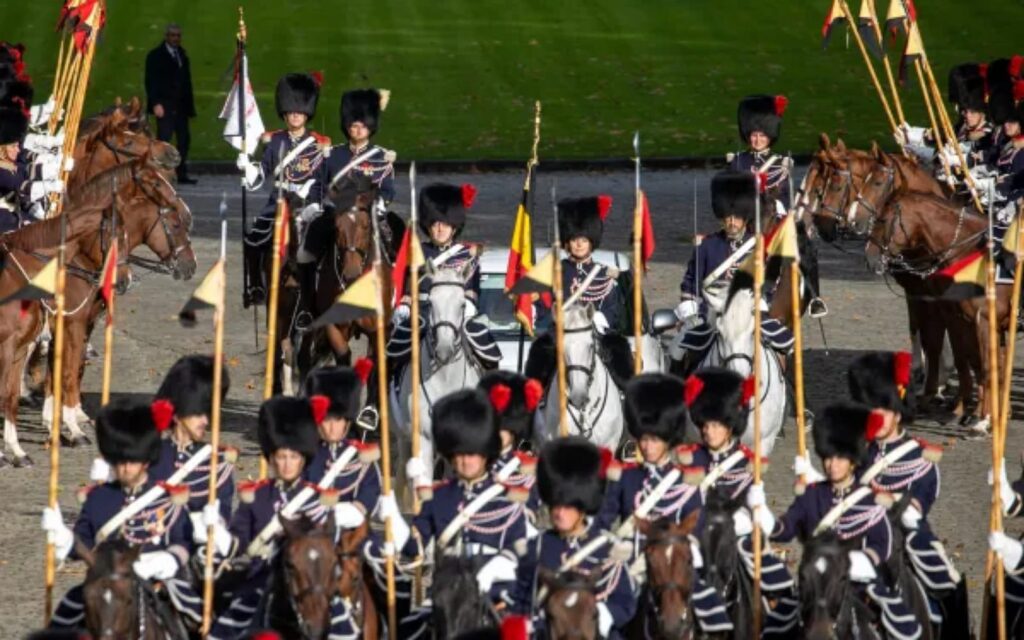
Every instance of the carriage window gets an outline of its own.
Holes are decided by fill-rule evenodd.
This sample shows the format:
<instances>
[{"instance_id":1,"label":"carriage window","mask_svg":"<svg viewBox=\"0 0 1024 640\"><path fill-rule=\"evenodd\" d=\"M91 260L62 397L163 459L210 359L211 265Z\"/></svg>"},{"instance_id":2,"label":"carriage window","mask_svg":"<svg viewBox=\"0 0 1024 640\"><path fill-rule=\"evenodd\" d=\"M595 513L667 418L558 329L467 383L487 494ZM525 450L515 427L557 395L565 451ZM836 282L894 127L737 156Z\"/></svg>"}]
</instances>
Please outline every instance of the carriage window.
<instances>
[{"instance_id":1,"label":"carriage window","mask_svg":"<svg viewBox=\"0 0 1024 640\"><path fill-rule=\"evenodd\" d=\"M519 324L515 316L515 311L512 301L504 294L504 274L483 274L481 278L481 286L479 311L487 315L489 327L493 333L515 332L518 336Z\"/></svg>"}]
</instances>

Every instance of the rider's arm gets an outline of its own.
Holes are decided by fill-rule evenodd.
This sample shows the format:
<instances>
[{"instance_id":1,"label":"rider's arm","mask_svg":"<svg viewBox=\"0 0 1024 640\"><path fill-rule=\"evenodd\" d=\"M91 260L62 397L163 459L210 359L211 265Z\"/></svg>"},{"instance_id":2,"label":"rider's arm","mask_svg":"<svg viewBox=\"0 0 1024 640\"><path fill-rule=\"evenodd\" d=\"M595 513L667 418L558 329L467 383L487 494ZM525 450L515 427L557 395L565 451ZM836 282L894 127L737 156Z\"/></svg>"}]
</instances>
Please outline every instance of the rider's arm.
<instances>
[{"instance_id":1,"label":"rider's arm","mask_svg":"<svg viewBox=\"0 0 1024 640\"><path fill-rule=\"evenodd\" d=\"M694 249L688 262L680 287L682 299L695 299L699 297L698 292L700 283L696 283L696 277L698 260L703 261L703 253L701 245L697 245Z\"/></svg>"},{"instance_id":2,"label":"rider's arm","mask_svg":"<svg viewBox=\"0 0 1024 640\"><path fill-rule=\"evenodd\" d=\"M354 502L360 504L368 517L374 512L381 494L380 470L376 462L371 462L365 472L355 492Z\"/></svg>"},{"instance_id":3,"label":"rider's arm","mask_svg":"<svg viewBox=\"0 0 1024 640\"><path fill-rule=\"evenodd\" d=\"M94 524L96 520L96 509L95 496L96 490L90 492L74 525L73 530L76 539L87 549L92 549L95 547L97 530ZM74 545L68 557L71 559L79 559Z\"/></svg>"},{"instance_id":4,"label":"rider's arm","mask_svg":"<svg viewBox=\"0 0 1024 640\"><path fill-rule=\"evenodd\" d=\"M604 602L612 616L614 628L623 628L635 616L637 608L637 599L633 580L629 573L628 564L621 562L614 562L606 566L604 573L605 585L604 591L608 592ZM611 583L615 581L613 586L609 592L607 586Z\"/></svg>"},{"instance_id":5,"label":"rider's arm","mask_svg":"<svg viewBox=\"0 0 1024 640\"><path fill-rule=\"evenodd\" d=\"M255 515L252 503L242 502L232 518L230 522L229 531L237 540L240 549L246 549L259 532L257 531L256 526Z\"/></svg>"},{"instance_id":6,"label":"rider's arm","mask_svg":"<svg viewBox=\"0 0 1024 640\"><path fill-rule=\"evenodd\" d=\"M808 508L810 504L809 494L806 493L797 497L784 514L778 519L769 539L776 542L789 542L797 538L805 540L810 538L816 523L812 522L812 518Z\"/></svg>"}]
</instances>

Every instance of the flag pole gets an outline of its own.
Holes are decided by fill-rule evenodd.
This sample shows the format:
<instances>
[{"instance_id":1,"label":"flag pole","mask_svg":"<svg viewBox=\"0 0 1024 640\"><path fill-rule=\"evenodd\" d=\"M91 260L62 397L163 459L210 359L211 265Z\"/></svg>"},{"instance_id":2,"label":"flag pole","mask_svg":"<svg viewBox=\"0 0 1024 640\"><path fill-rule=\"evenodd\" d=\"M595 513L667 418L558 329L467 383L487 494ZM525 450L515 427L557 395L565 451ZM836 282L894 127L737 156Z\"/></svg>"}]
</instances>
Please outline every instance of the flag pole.
<instances>
[{"instance_id":1,"label":"flag pole","mask_svg":"<svg viewBox=\"0 0 1024 640\"><path fill-rule=\"evenodd\" d=\"M1010 316L1004 361L1003 384L1001 388L1002 395L1000 414L1002 425L1000 431L1003 441L999 447L1004 450L1008 423L1012 413L1010 405L1011 386L1015 348L1015 342L1017 335L1017 322L1019 318L1020 288L1024 274L1024 256L1021 249L1024 244L1024 225L1017 220L1017 235L1014 248L1015 262L1013 286L1010 305Z\"/></svg>"},{"instance_id":2,"label":"flag pole","mask_svg":"<svg viewBox=\"0 0 1024 640\"><path fill-rule=\"evenodd\" d=\"M279 183L273 235L270 281L270 292L267 309L267 339L265 365L265 374L263 396L264 400L271 398L273 394L277 357L277 314L280 294L281 248L285 232L284 226L287 208L287 203L283 194L283 180ZM267 459L260 455L260 479L267 478ZM285 155L283 141L278 156L283 159Z\"/></svg>"},{"instance_id":3,"label":"flag pole","mask_svg":"<svg viewBox=\"0 0 1024 640\"><path fill-rule=\"evenodd\" d=\"M554 216L554 226L552 253L553 258L552 263L553 272L552 283L554 298L554 310L558 396L559 400L559 432L561 437L568 436L566 367L564 357L564 297L560 254L561 246L559 227L559 217L557 201L557 183L552 184L551 196Z\"/></svg>"},{"instance_id":4,"label":"flag pole","mask_svg":"<svg viewBox=\"0 0 1024 640\"><path fill-rule=\"evenodd\" d=\"M529 212L534 211L531 184L535 167L539 165L538 152L540 136L541 112L541 103L538 99L535 103L534 128L532 151L530 159L527 164L527 171L523 189L524 193L524 204ZM525 353L526 329L524 323L520 321L517 367L517 372L522 373L524 365ZM530 245L531 254L533 253L532 239ZM518 296L515 302L518 307ZM533 256L531 255L531 262L533 261Z\"/></svg>"},{"instance_id":5,"label":"flag pole","mask_svg":"<svg viewBox=\"0 0 1024 640\"><path fill-rule=\"evenodd\" d=\"M640 187L640 170L639 131L635 131L633 141L635 172L635 204L633 224L633 269L634 273L633 286L634 374L639 375L643 368L642 341L642 286L643 276L642 243L643 223L642 219L643 197Z\"/></svg>"},{"instance_id":6,"label":"flag pole","mask_svg":"<svg viewBox=\"0 0 1024 640\"><path fill-rule=\"evenodd\" d=\"M420 277L417 257L418 253L418 207L416 181L416 164L412 161L409 171L410 193L410 222L408 252L410 287L411 359L410 363L411 383L410 410L412 438L411 451L412 458L418 458L421 454L420 442L421 424L419 405L421 379L420 324ZM422 563L418 563L414 575L414 602L419 606L424 600ZM416 486L412 489L413 501L413 513L419 515L421 508L421 502ZM385 358L384 352L378 352L378 358Z\"/></svg>"},{"instance_id":7,"label":"flag pole","mask_svg":"<svg viewBox=\"0 0 1024 640\"><path fill-rule=\"evenodd\" d=\"M113 331L115 312L115 305L116 293L112 287L110 297L106 300L107 308L107 315L104 336L104 353L101 392L101 406L105 406L109 403L112 374L112 359L114 335ZM111 266L114 270L114 283L116 287L116 269L117 247L118 237L116 231L117 217L116 213L117 201L116 196L112 201L111 232L112 242L107 254L107 261L112 259L116 262ZM116 194L117 188L115 179L113 189Z\"/></svg>"},{"instance_id":8,"label":"flag pole","mask_svg":"<svg viewBox=\"0 0 1024 640\"><path fill-rule=\"evenodd\" d=\"M754 285L754 349L753 353L754 401L753 413L754 417L754 460L753 469L755 486L762 483L761 401L760 387L761 379L760 365L763 357L761 322L761 294L764 275L763 253L764 248L761 224L761 174L756 172L752 174L755 184L755 238ZM762 617L761 588L762 560L762 533L760 527L755 524L752 533L754 560L753 597L753 637L760 637ZM758 521L756 510L762 507L755 507L754 522Z\"/></svg>"},{"instance_id":9,"label":"flag pole","mask_svg":"<svg viewBox=\"0 0 1024 640\"><path fill-rule=\"evenodd\" d=\"M247 144L246 108L247 86L246 50L247 36L247 29L244 19L244 8L239 5L238 10L239 15L238 30L236 35L237 47L237 73L238 77L237 106L239 114L239 130L241 153L247 156L249 152ZM244 170L240 180L242 227L243 239L248 232L247 213L247 191ZM252 274L248 274L249 260L242 259L243 277L243 293L249 290ZM258 350L258 305L252 304L255 348Z\"/></svg>"},{"instance_id":10,"label":"flag pole","mask_svg":"<svg viewBox=\"0 0 1024 640\"><path fill-rule=\"evenodd\" d=\"M861 53L876 91L881 102L892 131L896 131L898 127L887 99L876 72L870 60L870 58L860 34L856 27L857 23L846 1L847 0L839 0L839 3L846 17L848 24Z\"/></svg>"},{"instance_id":11,"label":"flag pole","mask_svg":"<svg viewBox=\"0 0 1024 640\"><path fill-rule=\"evenodd\" d=\"M225 283L222 281L218 294L218 305L214 318L213 392L210 412L210 439L209 480L207 505L213 505L217 499L217 493L221 423L223 348L226 306L225 301ZM204 636L208 633L212 622L214 587L214 550L215 526L211 522L208 526L205 551L202 631ZM220 258L222 278L226 278L227 212L227 202L223 198L220 205L221 231Z\"/></svg>"},{"instance_id":12,"label":"flag pole","mask_svg":"<svg viewBox=\"0 0 1024 640\"><path fill-rule=\"evenodd\" d=\"M381 285L384 280L384 267L380 251L375 251L373 265L376 279L376 330L375 335L377 358L378 407L380 420L382 480L382 489L385 496L392 493L389 416L387 390L387 358L382 356L385 352L385 293ZM395 579L395 555L392 520L389 515L385 520L384 534L385 542L385 559L387 616L389 635L393 636L397 626ZM380 238L379 223L376 215L371 215L373 235L376 247L380 247ZM418 274L413 273L411 277L415 281ZM411 245L414 238L410 238Z\"/></svg>"}]
</instances>

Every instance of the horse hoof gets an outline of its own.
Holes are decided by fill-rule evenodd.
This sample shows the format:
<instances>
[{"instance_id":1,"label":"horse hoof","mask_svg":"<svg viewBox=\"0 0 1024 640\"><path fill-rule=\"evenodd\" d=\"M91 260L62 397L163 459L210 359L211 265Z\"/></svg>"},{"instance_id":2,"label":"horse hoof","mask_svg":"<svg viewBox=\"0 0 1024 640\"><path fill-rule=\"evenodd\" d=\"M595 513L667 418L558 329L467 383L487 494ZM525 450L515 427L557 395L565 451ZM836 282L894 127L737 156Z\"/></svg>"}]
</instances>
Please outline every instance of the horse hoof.
<instances>
[{"instance_id":1,"label":"horse hoof","mask_svg":"<svg viewBox=\"0 0 1024 640\"><path fill-rule=\"evenodd\" d=\"M15 457L12 464L14 468L31 468L35 466L34 462L27 454L20 457Z\"/></svg>"},{"instance_id":2,"label":"horse hoof","mask_svg":"<svg viewBox=\"0 0 1024 640\"><path fill-rule=\"evenodd\" d=\"M82 434L74 435L62 431L60 437L61 445L70 448L76 448L80 446L86 446L91 444L91 441L89 437L83 433Z\"/></svg>"}]
</instances>

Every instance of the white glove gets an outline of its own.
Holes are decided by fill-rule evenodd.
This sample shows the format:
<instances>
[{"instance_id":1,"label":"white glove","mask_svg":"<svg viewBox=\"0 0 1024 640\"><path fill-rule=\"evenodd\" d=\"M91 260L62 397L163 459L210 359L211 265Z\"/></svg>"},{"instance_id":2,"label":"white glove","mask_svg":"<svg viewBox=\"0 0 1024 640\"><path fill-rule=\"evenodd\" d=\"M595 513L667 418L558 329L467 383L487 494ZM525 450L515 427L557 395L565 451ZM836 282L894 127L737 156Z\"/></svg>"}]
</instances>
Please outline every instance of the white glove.
<instances>
[{"instance_id":1,"label":"white glove","mask_svg":"<svg viewBox=\"0 0 1024 640\"><path fill-rule=\"evenodd\" d=\"M974 179L974 185L977 192L980 196L987 198L989 194L994 187L996 178L993 176L987 176Z\"/></svg>"},{"instance_id":2,"label":"white glove","mask_svg":"<svg viewBox=\"0 0 1024 640\"><path fill-rule=\"evenodd\" d=\"M922 146L926 145L925 136L928 129L923 127L917 127L904 124L903 127L905 134L907 144L915 146Z\"/></svg>"},{"instance_id":3,"label":"white glove","mask_svg":"<svg viewBox=\"0 0 1024 640\"><path fill-rule=\"evenodd\" d=\"M59 508L48 508L43 508L41 523L42 530L47 533L47 543L54 543L57 560L62 561L69 555L74 543L74 536L72 532L63 521L60 513Z\"/></svg>"},{"instance_id":4,"label":"white glove","mask_svg":"<svg viewBox=\"0 0 1024 640\"><path fill-rule=\"evenodd\" d=\"M61 147L62 143L62 136L59 140L57 136L52 136L45 134L39 134L29 133L25 138L23 145L25 149L39 153L48 153Z\"/></svg>"},{"instance_id":5,"label":"white glove","mask_svg":"<svg viewBox=\"0 0 1024 640\"><path fill-rule=\"evenodd\" d=\"M365 515L362 510L350 502L340 502L334 506L334 513L335 523L338 528L345 529L353 529L362 525L365 521Z\"/></svg>"},{"instance_id":6,"label":"white glove","mask_svg":"<svg viewBox=\"0 0 1024 640\"><path fill-rule=\"evenodd\" d=\"M314 179L310 179L301 184L295 191L295 192L301 199L305 200L308 196L311 189L315 181Z\"/></svg>"},{"instance_id":7,"label":"white glove","mask_svg":"<svg viewBox=\"0 0 1024 640\"><path fill-rule=\"evenodd\" d=\"M995 216L998 222L1009 227L1017 213L1017 203L1013 200L1008 200L1001 208L996 211Z\"/></svg>"},{"instance_id":8,"label":"white glove","mask_svg":"<svg viewBox=\"0 0 1024 640\"><path fill-rule=\"evenodd\" d=\"M109 481L111 471L111 467L102 457L98 457L93 460L91 465L89 478L92 482L101 483L105 483Z\"/></svg>"},{"instance_id":9,"label":"white glove","mask_svg":"<svg viewBox=\"0 0 1024 640\"><path fill-rule=\"evenodd\" d=\"M907 146L908 140L906 129L909 127L905 123L893 131L893 135L895 142L901 147Z\"/></svg>"},{"instance_id":10,"label":"white glove","mask_svg":"<svg viewBox=\"0 0 1024 640\"><path fill-rule=\"evenodd\" d=\"M785 217L788 213L784 204L781 200L775 200L775 209L777 217Z\"/></svg>"},{"instance_id":11,"label":"white glove","mask_svg":"<svg viewBox=\"0 0 1024 640\"><path fill-rule=\"evenodd\" d=\"M154 579L159 580L166 580L174 577L178 570L178 560L173 554L167 551L156 551L141 554L133 564L133 570L138 577L144 580Z\"/></svg>"},{"instance_id":12,"label":"white glove","mask_svg":"<svg viewBox=\"0 0 1024 640\"><path fill-rule=\"evenodd\" d=\"M690 541L691 557L691 561L693 568L700 569L704 567L703 559L699 544L691 535Z\"/></svg>"},{"instance_id":13,"label":"white glove","mask_svg":"<svg viewBox=\"0 0 1024 640\"><path fill-rule=\"evenodd\" d=\"M489 592L494 582L508 582L516 580L516 562L503 555L499 554L490 559L487 563L483 565L476 575L477 582L480 593L484 594Z\"/></svg>"},{"instance_id":14,"label":"white glove","mask_svg":"<svg viewBox=\"0 0 1024 640\"><path fill-rule=\"evenodd\" d=\"M697 301L692 299L688 299L680 302L678 306L674 310L675 315L680 322L683 322L699 313L699 306Z\"/></svg>"},{"instance_id":15,"label":"white glove","mask_svg":"<svg viewBox=\"0 0 1024 640\"><path fill-rule=\"evenodd\" d=\"M411 316L411 310L408 304L402 303L395 307L392 313L392 322L396 324L407 321Z\"/></svg>"},{"instance_id":16,"label":"white glove","mask_svg":"<svg viewBox=\"0 0 1024 640\"><path fill-rule=\"evenodd\" d=\"M40 180L31 182L30 193L30 200L36 200L40 199L51 193L62 193L64 189L64 183L58 180Z\"/></svg>"},{"instance_id":17,"label":"white glove","mask_svg":"<svg viewBox=\"0 0 1024 640\"><path fill-rule=\"evenodd\" d=\"M923 515L918 508L912 504L907 506L901 516L901 522L904 527L909 530L915 530L919 528L920 522L923 518Z\"/></svg>"},{"instance_id":18,"label":"white glove","mask_svg":"<svg viewBox=\"0 0 1024 640\"><path fill-rule=\"evenodd\" d=\"M75 164L74 157L69 157L64 160L64 167L65 171L69 173L73 171Z\"/></svg>"},{"instance_id":19,"label":"white glove","mask_svg":"<svg viewBox=\"0 0 1024 640\"><path fill-rule=\"evenodd\" d=\"M540 534L538 530L529 518L526 518L526 537L529 541L535 538Z\"/></svg>"},{"instance_id":20,"label":"white glove","mask_svg":"<svg viewBox=\"0 0 1024 640\"><path fill-rule=\"evenodd\" d=\"M775 518L767 506L763 483L757 483L750 486L747 493L747 505L751 512L752 516L765 535L771 535L775 525Z\"/></svg>"},{"instance_id":21,"label":"white glove","mask_svg":"<svg viewBox=\"0 0 1024 640\"><path fill-rule=\"evenodd\" d=\"M1007 477L1005 459L1003 459L1001 464L1000 485L1000 499L1004 515L1009 512L1016 499L1016 493L1013 489ZM990 466L987 476L987 482L989 486L993 486L993 471Z\"/></svg>"},{"instance_id":22,"label":"white glove","mask_svg":"<svg viewBox=\"0 0 1024 640\"><path fill-rule=\"evenodd\" d=\"M598 628L600 636L605 638L609 637L614 621L611 613L607 606L604 602L597 602L598 616Z\"/></svg>"},{"instance_id":23,"label":"white glove","mask_svg":"<svg viewBox=\"0 0 1024 640\"><path fill-rule=\"evenodd\" d=\"M872 562L865 552L858 550L852 550L848 552L848 558L850 563L849 570L849 578L854 581L864 583L873 581L878 577Z\"/></svg>"},{"instance_id":24,"label":"white glove","mask_svg":"<svg viewBox=\"0 0 1024 640\"><path fill-rule=\"evenodd\" d=\"M55 104L54 97L51 95L49 99L44 104L33 105L30 109L30 121L33 126L39 126L48 121L53 112Z\"/></svg>"},{"instance_id":25,"label":"white glove","mask_svg":"<svg viewBox=\"0 0 1024 640\"><path fill-rule=\"evenodd\" d=\"M606 316L603 312L598 311L594 313L592 320L594 328L599 335L605 335L610 326Z\"/></svg>"},{"instance_id":26,"label":"white glove","mask_svg":"<svg viewBox=\"0 0 1024 640\"><path fill-rule=\"evenodd\" d=\"M318 203L311 203L301 210L298 217L302 222L308 224L322 213L322 206Z\"/></svg>"},{"instance_id":27,"label":"white glove","mask_svg":"<svg viewBox=\"0 0 1024 640\"><path fill-rule=\"evenodd\" d=\"M794 459L794 472L799 477L803 477L808 484L813 483L820 482L825 479L823 475L814 468L809 458L809 453L803 456L797 455Z\"/></svg>"},{"instance_id":28,"label":"white glove","mask_svg":"<svg viewBox=\"0 0 1024 640\"><path fill-rule=\"evenodd\" d=\"M478 310L476 304L470 298L466 298L464 302L464 319L468 319L473 317L478 314Z\"/></svg>"},{"instance_id":29,"label":"white glove","mask_svg":"<svg viewBox=\"0 0 1024 640\"><path fill-rule=\"evenodd\" d=\"M208 539L208 527L213 526L214 530L214 549L220 556L226 556L230 551L233 538L227 529L219 512L219 504L215 501L214 505L205 505L202 511L189 514L193 529L193 540L196 544L205 545Z\"/></svg>"},{"instance_id":30,"label":"white glove","mask_svg":"<svg viewBox=\"0 0 1024 640\"><path fill-rule=\"evenodd\" d=\"M429 474L426 465L418 455L410 458L406 464L406 476L411 481L414 486L421 486L429 483Z\"/></svg>"},{"instance_id":31,"label":"white glove","mask_svg":"<svg viewBox=\"0 0 1024 640\"><path fill-rule=\"evenodd\" d=\"M379 504L378 512L381 522L386 522L390 517L392 534L392 539L396 549L400 550L404 547L410 536L410 528L403 518L394 495L393 491L381 497Z\"/></svg>"},{"instance_id":32,"label":"white glove","mask_svg":"<svg viewBox=\"0 0 1024 640\"><path fill-rule=\"evenodd\" d=\"M1013 539L1001 531L995 531L990 533L989 538L989 543L990 549L999 555L1002 559L1004 567L1007 571L1016 571L1024 554L1024 545L1018 540Z\"/></svg>"},{"instance_id":33,"label":"white glove","mask_svg":"<svg viewBox=\"0 0 1024 640\"><path fill-rule=\"evenodd\" d=\"M250 163L248 155L244 153L239 153L236 159L236 168L242 171L246 171Z\"/></svg>"},{"instance_id":34,"label":"white glove","mask_svg":"<svg viewBox=\"0 0 1024 640\"><path fill-rule=\"evenodd\" d=\"M946 160L946 164L950 167L960 167L960 160L955 150L947 146L943 148L942 153Z\"/></svg>"},{"instance_id":35,"label":"white glove","mask_svg":"<svg viewBox=\"0 0 1024 640\"><path fill-rule=\"evenodd\" d=\"M42 180L47 181L57 180L60 174L60 159L59 155L55 157L47 157L40 162L40 176Z\"/></svg>"},{"instance_id":36,"label":"white glove","mask_svg":"<svg viewBox=\"0 0 1024 640\"><path fill-rule=\"evenodd\" d=\"M735 536L740 537L750 535L753 530L753 523L749 512L744 509L738 509L732 514Z\"/></svg>"},{"instance_id":37,"label":"white glove","mask_svg":"<svg viewBox=\"0 0 1024 640\"><path fill-rule=\"evenodd\" d=\"M262 169L261 165L254 163L250 163L245 166L243 170L244 171L243 180L246 188L251 191L258 190L262 183Z\"/></svg>"}]
</instances>

